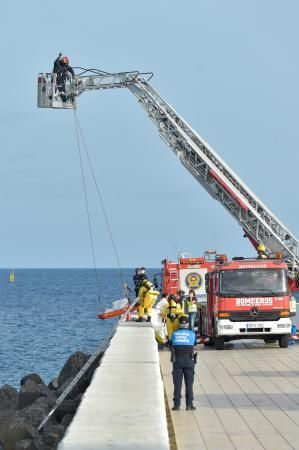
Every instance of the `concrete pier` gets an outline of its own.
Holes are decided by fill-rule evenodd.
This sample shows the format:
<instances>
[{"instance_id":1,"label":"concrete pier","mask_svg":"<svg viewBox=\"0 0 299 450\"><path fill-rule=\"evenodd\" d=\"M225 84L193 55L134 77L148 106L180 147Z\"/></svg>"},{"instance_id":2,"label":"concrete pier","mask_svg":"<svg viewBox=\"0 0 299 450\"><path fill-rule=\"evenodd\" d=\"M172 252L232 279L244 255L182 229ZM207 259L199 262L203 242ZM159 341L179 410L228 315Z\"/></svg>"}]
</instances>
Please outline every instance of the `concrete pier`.
<instances>
[{"instance_id":1,"label":"concrete pier","mask_svg":"<svg viewBox=\"0 0 299 450\"><path fill-rule=\"evenodd\" d=\"M226 351L217 351L210 347L198 346L198 359L194 387L196 411L185 411L184 396L182 400L181 411L171 411L177 446L178 450L206 449L215 450L226 450L237 449L244 450L273 449L277 450L290 449L299 449L299 344L281 350L277 344L265 344L261 341L253 341L247 340L226 344ZM171 371L172 369L168 351L161 351L160 356L161 368L169 405L172 406L173 387Z\"/></svg>"},{"instance_id":2,"label":"concrete pier","mask_svg":"<svg viewBox=\"0 0 299 450\"><path fill-rule=\"evenodd\" d=\"M131 322L124 322L119 324L116 332L104 356L100 366L95 373L91 384L87 390L75 416L59 446L59 450L115 450L120 449L169 450L169 445L164 398L164 389L160 369L158 352L153 330L150 324L143 324Z\"/></svg>"}]
</instances>

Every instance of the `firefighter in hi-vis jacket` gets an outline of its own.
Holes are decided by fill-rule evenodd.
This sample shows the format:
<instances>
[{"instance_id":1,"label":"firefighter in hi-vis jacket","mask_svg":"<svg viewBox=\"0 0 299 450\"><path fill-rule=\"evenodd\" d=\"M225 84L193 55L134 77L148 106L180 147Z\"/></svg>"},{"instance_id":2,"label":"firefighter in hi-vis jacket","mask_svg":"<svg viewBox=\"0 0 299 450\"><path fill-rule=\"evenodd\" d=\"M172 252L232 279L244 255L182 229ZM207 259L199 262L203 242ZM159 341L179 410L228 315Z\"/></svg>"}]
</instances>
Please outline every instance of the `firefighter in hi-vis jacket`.
<instances>
[{"instance_id":1,"label":"firefighter in hi-vis jacket","mask_svg":"<svg viewBox=\"0 0 299 450\"><path fill-rule=\"evenodd\" d=\"M173 293L168 296L168 303L162 312L162 318L167 320L166 321L166 325L168 338L169 342L171 341L171 337L173 332L178 329L179 322L179 318L182 314L182 310L181 306L177 301L176 297Z\"/></svg>"},{"instance_id":2,"label":"firefighter in hi-vis jacket","mask_svg":"<svg viewBox=\"0 0 299 450\"><path fill-rule=\"evenodd\" d=\"M145 313L147 316L147 322L151 322L151 314L152 308L157 299L160 292L155 290L154 286L148 279L144 279L139 290L138 299L139 297L137 311L138 309L138 318L137 322L143 322Z\"/></svg>"}]
</instances>

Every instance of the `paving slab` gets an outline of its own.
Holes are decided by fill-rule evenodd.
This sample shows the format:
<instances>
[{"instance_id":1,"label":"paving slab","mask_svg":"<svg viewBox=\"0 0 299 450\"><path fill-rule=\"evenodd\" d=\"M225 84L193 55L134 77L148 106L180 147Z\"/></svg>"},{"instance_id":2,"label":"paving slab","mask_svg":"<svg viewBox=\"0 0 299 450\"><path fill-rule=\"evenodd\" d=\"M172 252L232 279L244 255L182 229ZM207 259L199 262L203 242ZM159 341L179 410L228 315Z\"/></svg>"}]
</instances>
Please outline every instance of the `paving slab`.
<instances>
[{"instance_id":1,"label":"paving slab","mask_svg":"<svg viewBox=\"0 0 299 450\"><path fill-rule=\"evenodd\" d=\"M272 450L299 449L299 344L285 349L280 349L277 344L265 344L261 341L245 340L227 344L224 351L217 351L210 347L198 346L198 362L195 373L194 392L196 411L171 411L178 450L199 449L245 449L267 449ZM168 349L159 352L162 373L167 399L170 407L172 406L173 386L171 373L172 367Z\"/></svg>"}]
</instances>

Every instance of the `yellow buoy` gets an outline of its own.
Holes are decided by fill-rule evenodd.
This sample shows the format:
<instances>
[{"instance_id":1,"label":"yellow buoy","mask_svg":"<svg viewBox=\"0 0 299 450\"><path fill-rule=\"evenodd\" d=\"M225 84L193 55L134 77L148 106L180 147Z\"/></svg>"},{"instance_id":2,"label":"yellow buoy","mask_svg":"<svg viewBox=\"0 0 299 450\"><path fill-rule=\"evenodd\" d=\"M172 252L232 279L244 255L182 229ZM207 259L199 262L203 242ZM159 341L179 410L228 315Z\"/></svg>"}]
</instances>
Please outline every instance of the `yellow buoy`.
<instances>
[{"instance_id":1,"label":"yellow buoy","mask_svg":"<svg viewBox=\"0 0 299 450\"><path fill-rule=\"evenodd\" d=\"M10 282L14 282L15 280L15 276L14 271L11 271L10 273L9 280Z\"/></svg>"}]
</instances>

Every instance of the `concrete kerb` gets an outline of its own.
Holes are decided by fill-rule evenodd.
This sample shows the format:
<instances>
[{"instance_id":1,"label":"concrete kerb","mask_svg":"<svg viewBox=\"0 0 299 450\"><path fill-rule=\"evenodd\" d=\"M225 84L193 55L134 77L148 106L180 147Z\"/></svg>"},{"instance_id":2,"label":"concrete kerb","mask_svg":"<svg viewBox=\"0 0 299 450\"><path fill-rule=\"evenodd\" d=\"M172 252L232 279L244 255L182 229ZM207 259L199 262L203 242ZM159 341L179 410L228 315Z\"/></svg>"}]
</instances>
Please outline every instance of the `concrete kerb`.
<instances>
[{"instance_id":1,"label":"concrete kerb","mask_svg":"<svg viewBox=\"0 0 299 450\"><path fill-rule=\"evenodd\" d=\"M164 398L166 414L167 422L168 434L169 440L170 450L178 450L176 439L175 430L170 411L170 407L169 404L165 387L164 388ZM162 376L162 371L161 373L161 378ZM161 371L161 366L160 369Z\"/></svg>"}]
</instances>

